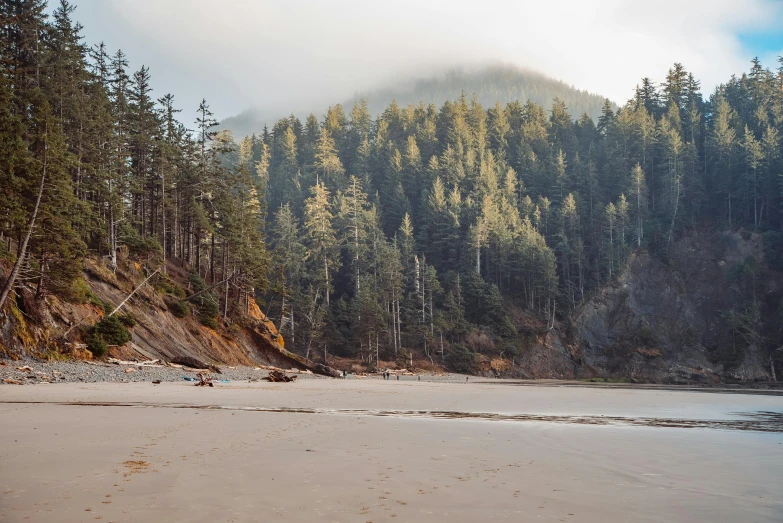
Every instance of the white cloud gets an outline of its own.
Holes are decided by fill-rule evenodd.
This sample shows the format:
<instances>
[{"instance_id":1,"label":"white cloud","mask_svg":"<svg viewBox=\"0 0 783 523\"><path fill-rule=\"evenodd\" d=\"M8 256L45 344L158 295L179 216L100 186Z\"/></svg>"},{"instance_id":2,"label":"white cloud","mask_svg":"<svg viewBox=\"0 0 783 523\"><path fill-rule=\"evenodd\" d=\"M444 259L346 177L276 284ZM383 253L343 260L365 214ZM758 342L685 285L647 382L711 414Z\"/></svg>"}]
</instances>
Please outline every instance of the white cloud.
<instances>
[{"instance_id":1,"label":"white cloud","mask_svg":"<svg viewBox=\"0 0 783 523\"><path fill-rule=\"evenodd\" d=\"M776 0L660 0L656 2L609 0L542 0L537 2L502 0L319 0L219 0L81 0L78 17L85 20L87 39L125 48L135 64L151 64L153 77L167 86L160 91L172 91L189 104L207 95L222 118L249 105L298 105L306 101L337 102L357 92L409 74L427 74L439 68L490 61L501 61L535 69L584 89L601 93L621 103L631 95L633 88L644 75L660 81L673 62L681 62L699 78L707 92L734 73L745 71L754 53L741 47L739 33L783 26L783 3Z\"/></svg>"}]
</instances>

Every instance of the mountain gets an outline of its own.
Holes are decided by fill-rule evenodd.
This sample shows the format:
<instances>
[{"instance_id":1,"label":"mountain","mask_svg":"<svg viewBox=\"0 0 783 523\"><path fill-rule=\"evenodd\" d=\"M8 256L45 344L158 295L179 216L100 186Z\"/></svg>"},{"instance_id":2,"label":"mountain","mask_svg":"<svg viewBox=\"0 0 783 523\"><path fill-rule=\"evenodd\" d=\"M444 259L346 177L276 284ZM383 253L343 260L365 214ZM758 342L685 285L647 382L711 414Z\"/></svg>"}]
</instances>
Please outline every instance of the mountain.
<instances>
[{"instance_id":1,"label":"mountain","mask_svg":"<svg viewBox=\"0 0 783 523\"><path fill-rule=\"evenodd\" d=\"M445 101L458 99L463 92L470 99L474 93L483 107L493 107L498 100L502 105L517 100L524 102L530 100L545 107L550 107L554 98L564 101L574 120L585 112L595 120L600 116L605 97L580 90L563 82L534 71L503 65L496 65L473 69L452 69L440 75L401 82L395 85L366 92L359 92L341 103L348 110L357 101L364 97L372 114L377 116L395 99L400 107L421 102L441 106ZM232 131L237 138L260 132L266 124L270 128L279 119L293 114L302 120L312 111L319 117L324 105L315 103L313 107L303 107L290 111L277 107L260 107L248 109L237 115L221 121L221 127Z\"/></svg>"}]
</instances>

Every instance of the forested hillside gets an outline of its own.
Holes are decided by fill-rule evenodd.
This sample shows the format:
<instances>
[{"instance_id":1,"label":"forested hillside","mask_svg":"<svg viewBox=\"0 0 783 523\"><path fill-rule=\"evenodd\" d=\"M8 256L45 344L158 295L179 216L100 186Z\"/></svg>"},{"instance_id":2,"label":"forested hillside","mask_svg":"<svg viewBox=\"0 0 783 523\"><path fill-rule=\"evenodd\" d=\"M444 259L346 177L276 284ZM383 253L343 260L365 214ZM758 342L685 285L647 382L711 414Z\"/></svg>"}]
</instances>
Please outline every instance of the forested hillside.
<instances>
[{"instance_id":1,"label":"forested hillside","mask_svg":"<svg viewBox=\"0 0 783 523\"><path fill-rule=\"evenodd\" d=\"M464 93L475 95L479 103L488 108L499 102L504 105L510 102L529 100L540 105L549 106L554 98L561 99L575 116L585 113L597 120L604 104L604 98L598 95L579 90L562 82L532 71L501 65L467 69L451 69L440 75L408 81L392 87L357 93L353 98L341 104L345 107L352 107L355 101L365 99L372 118L382 113L393 100L402 107L412 104L433 104L439 107L445 102L456 100ZM270 125L279 118L292 113L303 120L308 113L293 107L271 107L250 109L221 121L221 128L229 129L239 136L260 133L266 124ZM322 108L314 108L316 114L321 114Z\"/></svg>"},{"instance_id":2,"label":"forested hillside","mask_svg":"<svg viewBox=\"0 0 783 523\"><path fill-rule=\"evenodd\" d=\"M773 352L781 343L781 293L764 289L763 271L783 269L783 226L783 66L771 71L754 59L749 70L703 97L698 80L676 63L659 84L643 78L622 109L605 102L597 122L559 98L542 105L526 99L486 104L468 93L439 105L388 105L377 119L364 99L352 107L330 106L323 117L284 118L262 133L242 138L214 130L216 123L205 100L196 122L180 122L174 96L152 92L150 70L129 71L124 53L83 43L70 5L64 0L51 19L45 18L43 1L3 2L0 14L0 235L5 268L0 306L22 286L73 301L90 299L82 281L83 259L93 255L115 270L120 252L154 270L177 266L189 272L188 292L203 292L191 304L199 321L212 328L227 328L254 299L278 325L289 349L313 359L333 354L368 361L409 358L411 353L466 371L475 370L476 353L517 357L536 337L558 328L568 342L579 345L572 320L586 302L622 277L632 253L646 251L663 265L676 258L673 246L682 238L717 230L759 232L765 255L748 256L730 270L740 296L720 312L733 337L716 354L753 345Z\"/></svg>"}]
</instances>

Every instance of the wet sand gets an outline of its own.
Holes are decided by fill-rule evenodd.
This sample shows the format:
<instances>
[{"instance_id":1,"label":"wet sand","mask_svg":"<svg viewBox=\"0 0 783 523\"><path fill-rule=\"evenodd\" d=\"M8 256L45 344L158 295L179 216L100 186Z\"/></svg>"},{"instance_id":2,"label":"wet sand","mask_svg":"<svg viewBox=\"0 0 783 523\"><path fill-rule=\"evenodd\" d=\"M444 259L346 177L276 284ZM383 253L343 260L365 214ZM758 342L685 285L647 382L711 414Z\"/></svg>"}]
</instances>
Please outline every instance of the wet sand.
<instances>
[{"instance_id":1,"label":"wet sand","mask_svg":"<svg viewBox=\"0 0 783 523\"><path fill-rule=\"evenodd\" d=\"M287 384L230 383L210 389L185 384L111 383L0 387L0 521L343 521L347 522L490 521L783 521L783 467L783 397L777 396L555 386L512 387L502 384L314 380Z\"/></svg>"}]
</instances>

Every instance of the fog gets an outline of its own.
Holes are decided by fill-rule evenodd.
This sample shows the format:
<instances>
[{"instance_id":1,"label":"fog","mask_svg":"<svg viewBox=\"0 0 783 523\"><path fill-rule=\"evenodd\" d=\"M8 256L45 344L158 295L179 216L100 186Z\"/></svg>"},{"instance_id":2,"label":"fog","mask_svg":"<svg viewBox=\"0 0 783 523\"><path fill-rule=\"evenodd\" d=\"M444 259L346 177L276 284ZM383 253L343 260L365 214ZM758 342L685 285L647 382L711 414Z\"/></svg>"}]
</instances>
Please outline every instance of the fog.
<instances>
[{"instance_id":1,"label":"fog","mask_svg":"<svg viewBox=\"0 0 783 523\"><path fill-rule=\"evenodd\" d=\"M661 0L654 2L607 0L552 0L533 2L502 0L397 0L388 2L359 0L325 1L195 0L74 0L78 7L75 17L85 25L84 35L90 45L103 40L112 51L121 48L128 54L133 70L144 64L150 67L156 96L174 92L186 122L203 96L221 119L251 106L289 109L341 101L360 91L371 89L405 78L432 75L447 68L499 61L536 70L621 103L630 97L634 86L645 75L661 81L672 62L679 61L696 74L706 92L733 74L747 70L751 58L758 54L770 68L783 46L758 45L764 38L746 39L746 35L779 35L783 22L783 2L773 0Z\"/></svg>"}]
</instances>

